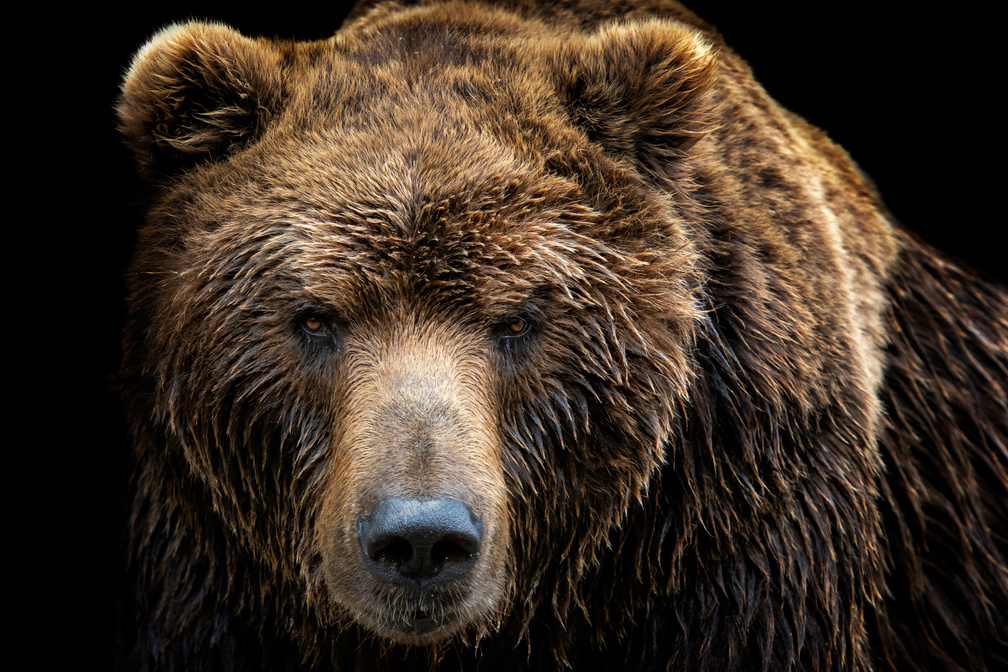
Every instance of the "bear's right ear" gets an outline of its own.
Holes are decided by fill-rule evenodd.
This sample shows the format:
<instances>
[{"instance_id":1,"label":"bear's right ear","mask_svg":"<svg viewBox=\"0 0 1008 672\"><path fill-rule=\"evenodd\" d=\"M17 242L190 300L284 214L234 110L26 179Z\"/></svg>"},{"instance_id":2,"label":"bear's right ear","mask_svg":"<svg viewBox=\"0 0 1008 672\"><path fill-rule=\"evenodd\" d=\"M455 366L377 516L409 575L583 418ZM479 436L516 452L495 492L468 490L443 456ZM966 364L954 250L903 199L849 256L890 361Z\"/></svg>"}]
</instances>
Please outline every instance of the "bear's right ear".
<instances>
[{"instance_id":1,"label":"bear's right ear","mask_svg":"<svg viewBox=\"0 0 1008 672\"><path fill-rule=\"evenodd\" d=\"M219 155L254 138L271 116L279 110L282 97L280 54L273 44L264 40L250 40L224 25L191 23L168 27L153 37L137 54L125 78L118 107L120 130L137 157L140 173L149 180L183 170L200 159Z\"/></svg>"}]
</instances>

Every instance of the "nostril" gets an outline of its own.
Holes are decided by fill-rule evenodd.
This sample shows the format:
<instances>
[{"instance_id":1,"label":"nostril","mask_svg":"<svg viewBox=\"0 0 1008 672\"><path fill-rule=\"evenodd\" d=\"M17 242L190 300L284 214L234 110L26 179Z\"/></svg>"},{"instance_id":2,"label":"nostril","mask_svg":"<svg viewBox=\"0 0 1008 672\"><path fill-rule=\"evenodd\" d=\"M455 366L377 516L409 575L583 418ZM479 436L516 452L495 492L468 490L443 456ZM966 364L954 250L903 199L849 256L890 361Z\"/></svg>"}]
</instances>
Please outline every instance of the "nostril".
<instances>
[{"instance_id":1,"label":"nostril","mask_svg":"<svg viewBox=\"0 0 1008 672\"><path fill-rule=\"evenodd\" d=\"M382 581L399 582L404 578L416 581L432 580L442 583L461 578L472 568L479 556L482 537L482 521L463 502L453 499L417 500L397 498L387 498L378 504L372 512L358 521L358 532L362 554L370 572Z\"/></svg>"},{"instance_id":2,"label":"nostril","mask_svg":"<svg viewBox=\"0 0 1008 672\"><path fill-rule=\"evenodd\" d=\"M478 554L478 544L474 544L471 539L466 538L464 539L448 538L439 541L434 544L431 549L431 555L435 564L440 565L453 562L464 562L472 558Z\"/></svg>"},{"instance_id":3,"label":"nostril","mask_svg":"<svg viewBox=\"0 0 1008 672\"><path fill-rule=\"evenodd\" d=\"M401 565L410 561L413 555L413 548L406 540L398 537L390 538L379 540L371 545L371 551L365 551L374 561L392 565Z\"/></svg>"}]
</instances>

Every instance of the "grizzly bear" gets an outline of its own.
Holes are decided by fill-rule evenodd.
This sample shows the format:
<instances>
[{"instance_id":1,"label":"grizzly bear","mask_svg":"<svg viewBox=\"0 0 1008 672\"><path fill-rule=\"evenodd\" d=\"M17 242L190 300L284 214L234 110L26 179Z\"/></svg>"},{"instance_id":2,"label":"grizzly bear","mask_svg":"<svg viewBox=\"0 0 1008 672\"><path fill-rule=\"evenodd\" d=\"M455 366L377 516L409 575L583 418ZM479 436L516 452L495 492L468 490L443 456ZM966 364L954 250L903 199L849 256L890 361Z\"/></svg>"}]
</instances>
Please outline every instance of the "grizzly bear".
<instances>
[{"instance_id":1,"label":"grizzly bear","mask_svg":"<svg viewBox=\"0 0 1008 672\"><path fill-rule=\"evenodd\" d=\"M536 7L526 0L363 2L331 39L307 43L247 38L222 25L193 23L166 28L140 50L126 76L119 108L121 131L151 189L133 267L120 384L134 442L127 571L130 585L121 620L124 666L142 670L998 670L1008 664L1008 290L964 271L893 222L870 183L825 135L771 100L712 28L674 2L573 0Z\"/></svg>"}]
</instances>

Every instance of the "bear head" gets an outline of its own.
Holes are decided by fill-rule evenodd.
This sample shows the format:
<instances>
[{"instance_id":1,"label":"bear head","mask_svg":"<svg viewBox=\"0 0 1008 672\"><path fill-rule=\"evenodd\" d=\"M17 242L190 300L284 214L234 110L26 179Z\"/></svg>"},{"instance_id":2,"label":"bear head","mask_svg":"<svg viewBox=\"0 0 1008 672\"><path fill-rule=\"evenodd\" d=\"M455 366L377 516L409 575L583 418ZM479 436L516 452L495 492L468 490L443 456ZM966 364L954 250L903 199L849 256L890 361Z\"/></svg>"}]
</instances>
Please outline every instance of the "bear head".
<instances>
[{"instance_id":1,"label":"bear head","mask_svg":"<svg viewBox=\"0 0 1008 672\"><path fill-rule=\"evenodd\" d=\"M487 9L421 8L350 24L332 39L307 44L249 39L222 25L192 23L165 29L140 51L127 75L119 108L121 129L151 187L150 209L133 269L123 375L149 479L171 497L203 503L195 527L218 529L229 558L254 558L260 574L302 596L290 609L327 625L355 622L391 641L419 645L493 629L512 616L526 622L541 604L561 615L577 600L578 579L610 542L610 534L648 489L689 386L698 271L677 211L676 190L689 189L690 149L707 130L717 56L696 32L677 22L629 22L558 41L541 25Z\"/></svg>"}]
</instances>

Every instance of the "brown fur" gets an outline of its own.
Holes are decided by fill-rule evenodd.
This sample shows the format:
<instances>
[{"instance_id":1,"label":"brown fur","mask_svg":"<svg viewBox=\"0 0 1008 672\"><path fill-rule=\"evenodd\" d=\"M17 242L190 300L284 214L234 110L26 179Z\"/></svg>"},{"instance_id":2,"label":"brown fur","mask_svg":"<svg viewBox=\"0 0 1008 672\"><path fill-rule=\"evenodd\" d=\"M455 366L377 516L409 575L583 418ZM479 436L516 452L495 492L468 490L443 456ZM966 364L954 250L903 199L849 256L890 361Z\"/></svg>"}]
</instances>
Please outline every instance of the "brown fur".
<instances>
[{"instance_id":1,"label":"brown fur","mask_svg":"<svg viewBox=\"0 0 1008 672\"><path fill-rule=\"evenodd\" d=\"M675 3L560 2L543 9L518 0L498 3L363 3L331 40L307 44L247 39L222 26L194 24L165 30L138 54L122 88L121 128L154 192L134 265L121 378L136 448L130 558L138 619L128 665L140 669L619 669L997 669L1008 663L1008 519L1008 293L967 275L891 223L881 202L841 149L770 100L711 28ZM359 523L389 497L459 500L481 519L483 544L469 574L424 591L384 583L365 567ZM437 622L430 630L410 629L418 613Z\"/></svg>"}]
</instances>

